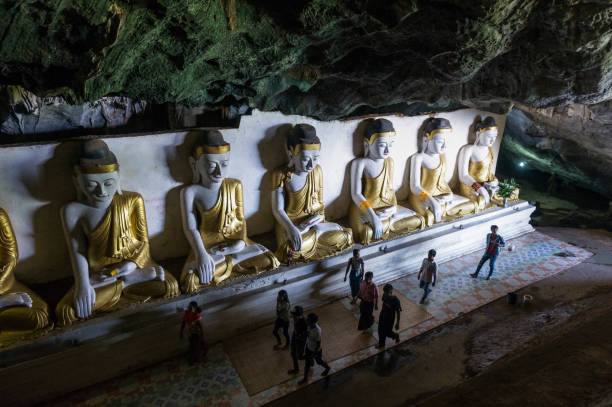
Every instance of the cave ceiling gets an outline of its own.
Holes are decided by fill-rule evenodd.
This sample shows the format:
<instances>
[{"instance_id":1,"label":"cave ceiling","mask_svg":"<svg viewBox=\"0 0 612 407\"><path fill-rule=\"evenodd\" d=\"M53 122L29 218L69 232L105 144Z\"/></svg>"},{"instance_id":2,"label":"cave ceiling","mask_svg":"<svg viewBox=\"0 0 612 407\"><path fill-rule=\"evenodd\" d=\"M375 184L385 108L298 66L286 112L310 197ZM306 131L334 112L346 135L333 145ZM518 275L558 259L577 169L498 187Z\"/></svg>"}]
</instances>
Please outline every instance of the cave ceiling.
<instances>
[{"instance_id":1,"label":"cave ceiling","mask_svg":"<svg viewBox=\"0 0 612 407\"><path fill-rule=\"evenodd\" d=\"M515 102L535 109L572 103L593 104L612 99L612 3L607 0L483 0L427 1L259 0L157 0L111 1L107 0L17 1L0 0L0 84L18 85L40 96L58 95L75 104L111 96L122 96L157 103L180 103L189 106L223 106L245 104L250 107L332 119L373 112L417 112L446 110L464 106L474 106L494 111L506 111Z\"/></svg>"}]
</instances>

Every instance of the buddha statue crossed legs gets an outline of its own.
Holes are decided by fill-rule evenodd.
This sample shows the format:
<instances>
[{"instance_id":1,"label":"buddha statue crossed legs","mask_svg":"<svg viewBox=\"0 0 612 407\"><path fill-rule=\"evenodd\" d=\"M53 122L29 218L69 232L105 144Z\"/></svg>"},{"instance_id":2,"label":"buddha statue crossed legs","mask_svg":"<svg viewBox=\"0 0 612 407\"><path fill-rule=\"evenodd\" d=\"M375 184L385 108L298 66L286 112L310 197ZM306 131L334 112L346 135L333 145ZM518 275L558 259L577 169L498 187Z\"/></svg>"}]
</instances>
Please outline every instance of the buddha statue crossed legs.
<instances>
[{"instance_id":1,"label":"buddha statue crossed legs","mask_svg":"<svg viewBox=\"0 0 612 407\"><path fill-rule=\"evenodd\" d=\"M459 192L478 204L480 210L491 204L503 205L503 199L496 194L499 187L499 183L493 172L493 168L494 156L492 146L498 135L498 129L494 118L489 116L475 126L476 138L473 145L466 145L460 149L458 160ZM518 200L519 190L515 189L509 200L514 201Z\"/></svg>"},{"instance_id":2,"label":"buddha statue crossed legs","mask_svg":"<svg viewBox=\"0 0 612 407\"><path fill-rule=\"evenodd\" d=\"M14 268L18 259L18 248L10 221L6 212L0 208L0 347L7 346L19 340L31 338L45 332L52 327L49 321L48 306L42 299L24 285L17 281L14 275Z\"/></svg>"},{"instance_id":3,"label":"buddha statue crossed legs","mask_svg":"<svg viewBox=\"0 0 612 407\"><path fill-rule=\"evenodd\" d=\"M364 244L370 244L373 240L393 238L425 227L425 221L422 216L407 208L397 205L394 185L393 160L389 155L396 135L392 123L385 119L377 119L367 125L364 135L364 143L365 157L356 159L351 163L351 191L352 203L350 209L350 224L358 242Z\"/></svg>"},{"instance_id":4,"label":"buddha statue crossed legs","mask_svg":"<svg viewBox=\"0 0 612 407\"><path fill-rule=\"evenodd\" d=\"M446 146L446 136L452 134L452 128L448 120L441 118L435 118L429 120L426 126L422 152L414 154L411 159L410 172L410 187L409 202L415 211L425 217L428 226L441 221L456 219L468 214L475 213L478 209L477 205L464 196L453 194L446 180L446 160L445 156Z\"/></svg>"},{"instance_id":5,"label":"buddha statue crossed legs","mask_svg":"<svg viewBox=\"0 0 612 407\"><path fill-rule=\"evenodd\" d=\"M143 198L138 193L120 190L119 165L115 156L102 140L89 140L84 143L79 163L75 168L75 183L79 200L63 206L61 216L75 280L75 284L57 305L56 310L58 325L65 326L99 312L111 311L128 304L145 302L151 299L170 298L179 294L178 282L151 258L146 218Z\"/></svg>"},{"instance_id":6,"label":"buddha statue crossed legs","mask_svg":"<svg viewBox=\"0 0 612 407\"><path fill-rule=\"evenodd\" d=\"M318 163L321 145L320 141L313 126L306 124L297 124L289 133L286 142L287 152L289 159L288 165L275 169L272 174L272 208L275 219L275 230L278 247L276 254L280 261L302 262L319 259L337 254L353 245L352 231L337 224L325 221L325 207L323 197L323 177L322 170Z\"/></svg>"},{"instance_id":7,"label":"buddha statue crossed legs","mask_svg":"<svg viewBox=\"0 0 612 407\"><path fill-rule=\"evenodd\" d=\"M232 275L255 274L278 267L279 263L273 254L264 247L248 239L246 221L244 217L244 211L242 183L238 180L225 177L230 158L230 147L219 131L207 131L196 146L189 160L194 174L194 183L181 190L181 206L184 232L192 249L181 273L181 288L186 293L192 293L211 283L219 283L230 278Z\"/></svg>"}]
</instances>

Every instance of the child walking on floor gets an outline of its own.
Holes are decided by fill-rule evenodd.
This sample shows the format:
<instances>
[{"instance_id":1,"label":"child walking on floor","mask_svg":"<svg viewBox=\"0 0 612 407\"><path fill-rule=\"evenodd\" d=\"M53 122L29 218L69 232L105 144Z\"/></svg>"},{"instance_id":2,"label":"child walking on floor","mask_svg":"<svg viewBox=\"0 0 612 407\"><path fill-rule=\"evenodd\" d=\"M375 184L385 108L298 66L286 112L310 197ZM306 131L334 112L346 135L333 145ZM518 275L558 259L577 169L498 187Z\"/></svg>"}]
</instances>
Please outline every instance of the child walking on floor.
<instances>
[{"instance_id":1,"label":"child walking on floor","mask_svg":"<svg viewBox=\"0 0 612 407\"><path fill-rule=\"evenodd\" d=\"M200 313L201 311L196 301L191 301L188 307L185 311L180 330L180 337L182 340L185 327L187 326L189 333L189 352L188 359L190 366L199 361L202 354L206 355L206 346L204 342L203 330Z\"/></svg>"},{"instance_id":2,"label":"child walking on floor","mask_svg":"<svg viewBox=\"0 0 612 407\"><path fill-rule=\"evenodd\" d=\"M425 291L420 301L420 304L424 304L426 298L431 291L430 286L434 288L437 278L437 265L434 259L436 255L436 251L432 248L428 253L428 257L422 261L422 265L418 274L418 278L420 282L420 287Z\"/></svg>"}]
</instances>

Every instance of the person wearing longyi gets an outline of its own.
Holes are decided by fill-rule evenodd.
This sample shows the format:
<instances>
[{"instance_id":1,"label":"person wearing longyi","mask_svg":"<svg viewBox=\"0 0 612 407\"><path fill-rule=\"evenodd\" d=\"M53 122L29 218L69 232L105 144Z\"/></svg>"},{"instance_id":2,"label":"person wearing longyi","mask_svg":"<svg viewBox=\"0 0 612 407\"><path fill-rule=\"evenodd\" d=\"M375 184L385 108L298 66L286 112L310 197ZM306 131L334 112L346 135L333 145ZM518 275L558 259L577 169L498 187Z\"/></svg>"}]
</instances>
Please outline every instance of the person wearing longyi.
<instances>
[{"instance_id":1,"label":"person wearing longyi","mask_svg":"<svg viewBox=\"0 0 612 407\"><path fill-rule=\"evenodd\" d=\"M394 162L390 155L396 133L391 122L385 119L377 119L369 122L365 129L363 142L365 154L363 158L356 158L351 164L351 193L352 203L349 210L349 220L357 242L366 245L377 239L390 239L417 230L423 229L425 225L425 219L414 211L397 204L396 196L394 188Z\"/></svg>"},{"instance_id":2,"label":"person wearing longyi","mask_svg":"<svg viewBox=\"0 0 612 407\"><path fill-rule=\"evenodd\" d=\"M366 272L364 281L361 284L359 295L360 300L361 298L360 307L360 316L358 324L358 329L364 333L374 324L374 317L373 313L375 309L378 310L378 303L379 293L377 285L373 281L373 272Z\"/></svg>"},{"instance_id":3,"label":"person wearing longyi","mask_svg":"<svg viewBox=\"0 0 612 407\"><path fill-rule=\"evenodd\" d=\"M124 304L146 302L153 298L170 298L179 294L178 284L175 278L156 263L150 256L148 232L143 197L136 192L122 191L120 186L119 163L104 141L97 139L84 141L78 163L75 167L74 179L77 190L78 201L70 202L62 208L61 218L76 282L55 308L59 326L69 325L78 320L90 317L98 312L112 311Z\"/></svg>"},{"instance_id":4,"label":"person wearing longyi","mask_svg":"<svg viewBox=\"0 0 612 407\"><path fill-rule=\"evenodd\" d=\"M279 262L267 248L250 240L247 235L247 227L244 214L243 190L241 181L226 177L230 162L230 144L225 141L219 131L205 131L198 140L189 159L193 174L193 183L181 189L181 210L183 229L191 249L181 273L181 288L186 293L194 293L210 284L218 284L234 275L255 274L279 267Z\"/></svg>"},{"instance_id":5,"label":"person wearing longyi","mask_svg":"<svg viewBox=\"0 0 612 407\"><path fill-rule=\"evenodd\" d=\"M272 190L271 197L273 214L275 219L275 231L278 248L275 255L282 262L305 262L335 255L353 245L352 231L337 224L325 221L325 206L323 198L323 172L318 164L320 153L321 143L313 126L306 124L296 124L289 133L286 140L286 151L289 158L289 164L272 171Z\"/></svg>"}]
</instances>

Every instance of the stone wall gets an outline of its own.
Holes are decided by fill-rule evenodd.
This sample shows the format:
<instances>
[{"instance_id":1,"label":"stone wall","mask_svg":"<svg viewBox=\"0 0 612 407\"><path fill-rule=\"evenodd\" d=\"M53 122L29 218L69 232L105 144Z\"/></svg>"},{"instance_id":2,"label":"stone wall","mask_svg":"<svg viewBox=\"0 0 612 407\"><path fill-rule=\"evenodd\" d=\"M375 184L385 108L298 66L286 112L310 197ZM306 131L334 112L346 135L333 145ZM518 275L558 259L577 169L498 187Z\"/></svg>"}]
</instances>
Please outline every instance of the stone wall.
<instances>
[{"instance_id":1,"label":"stone wall","mask_svg":"<svg viewBox=\"0 0 612 407\"><path fill-rule=\"evenodd\" d=\"M20 251L20 261L16 269L17 277L28 283L47 282L72 275L59 217L61 206L75 198L72 175L78 144L74 139L64 142L0 147L0 205L8 212L14 227ZM245 206L249 236L272 231L273 221L270 205L270 184L269 171L285 162L283 135L288 125L304 122L314 125L322 142L321 165L324 172L324 192L328 218L337 219L346 216L350 201L348 168L350 161L362 152L360 119L322 122L304 117L256 111L250 116L243 116L238 129L222 129L225 139L232 145L229 176L241 180L244 186ZM191 182L191 171L187 161L194 139L192 131L167 133L130 135L104 138L120 161L122 189L140 192L145 200L153 257L160 260L187 255L188 246L182 231L179 209L179 191L182 185ZM417 134L427 116L384 116L393 122L398 135L392 153L395 163L395 187L401 200L407 196L408 158L417 151ZM476 118L489 115L471 108L437 115L449 119L455 131L448 141L447 160L449 171L446 176L451 181L456 178L455 163L459 148L474 138L468 136ZM497 154L505 121L505 116L495 115L501 133L494 147Z\"/></svg>"}]
</instances>

